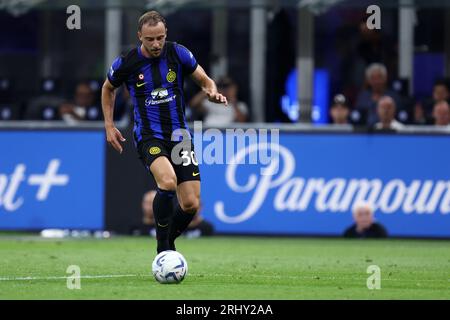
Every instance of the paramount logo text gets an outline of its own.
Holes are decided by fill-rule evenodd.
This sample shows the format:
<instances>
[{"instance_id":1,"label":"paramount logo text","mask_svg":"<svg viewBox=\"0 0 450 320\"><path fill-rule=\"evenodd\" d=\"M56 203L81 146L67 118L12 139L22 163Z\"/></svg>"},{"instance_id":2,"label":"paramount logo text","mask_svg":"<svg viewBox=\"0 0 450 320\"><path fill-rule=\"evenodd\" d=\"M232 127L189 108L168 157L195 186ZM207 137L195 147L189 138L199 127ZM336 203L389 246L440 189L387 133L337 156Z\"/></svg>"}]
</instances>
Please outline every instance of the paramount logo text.
<instances>
[{"instance_id":1,"label":"paramount logo text","mask_svg":"<svg viewBox=\"0 0 450 320\"><path fill-rule=\"evenodd\" d=\"M227 214L224 201L215 202L214 210L217 217L225 223L239 223L249 219L260 209L270 192L275 192L273 206L277 211L304 212L313 205L317 212L325 212L340 213L349 212L355 203L362 201L367 202L373 206L374 210L378 210L384 214L392 214L398 211L408 214L450 214L450 180L414 180L407 182L401 179L392 179L388 181L383 181L379 179L359 179L353 178L347 179L338 177L327 180L322 177L305 179L293 176L296 164L296 160L290 150L281 145L269 143L261 143L252 145L236 153L235 158L239 159L252 153L270 150L278 153L279 157L274 157L272 162L264 169L264 175L250 174L246 181L241 173L238 180L247 182L241 185L237 181L237 163L232 163L227 166L226 173L226 183L231 190L237 193L251 193L251 199L243 211L239 213ZM277 174L279 168L283 169Z\"/></svg>"}]
</instances>

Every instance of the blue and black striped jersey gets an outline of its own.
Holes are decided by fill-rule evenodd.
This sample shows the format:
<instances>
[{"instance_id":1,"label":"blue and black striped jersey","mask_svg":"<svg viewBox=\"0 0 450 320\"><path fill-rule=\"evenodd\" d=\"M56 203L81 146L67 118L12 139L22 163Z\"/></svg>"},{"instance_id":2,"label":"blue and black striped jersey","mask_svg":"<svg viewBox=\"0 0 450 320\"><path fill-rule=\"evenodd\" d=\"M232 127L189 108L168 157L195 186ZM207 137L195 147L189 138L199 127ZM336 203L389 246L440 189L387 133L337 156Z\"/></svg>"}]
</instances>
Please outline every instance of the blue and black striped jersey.
<instances>
[{"instance_id":1,"label":"blue and black striped jersey","mask_svg":"<svg viewBox=\"0 0 450 320\"><path fill-rule=\"evenodd\" d=\"M173 140L178 141L182 140L181 136L172 139L172 133L181 129L188 129L185 117L185 99L183 89L184 76L194 72L198 64L192 53L185 47L174 42L166 41L160 56L156 58L148 58L143 55L139 46L119 57L114 61L107 75L108 79L115 88L125 83L132 99L134 107L134 138L136 143L140 142L143 137L149 136L169 141Z\"/></svg>"}]
</instances>

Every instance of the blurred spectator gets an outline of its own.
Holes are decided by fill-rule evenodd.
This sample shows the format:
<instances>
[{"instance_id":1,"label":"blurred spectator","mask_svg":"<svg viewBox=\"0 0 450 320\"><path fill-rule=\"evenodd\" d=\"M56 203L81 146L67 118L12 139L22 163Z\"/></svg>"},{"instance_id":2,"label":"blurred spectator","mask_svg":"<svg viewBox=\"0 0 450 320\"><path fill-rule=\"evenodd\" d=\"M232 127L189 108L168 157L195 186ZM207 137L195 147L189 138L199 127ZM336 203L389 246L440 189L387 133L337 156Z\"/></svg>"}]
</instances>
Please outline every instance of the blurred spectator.
<instances>
[{"instance_id":1,"label":"blurred spectator","mask_svg":"<svg viewBox=\"0 0 450 320\"><path fill-rule=\"evenodd\" d=\"M369 88L359 93L355 107L366 119L366 124L371 127L378 121L377 110L377 104L381 97L386 96L392 97L397 107L401 107L400 98L396 92L387 88L387 84L388 76L386 67L382 64L378 63L373 63L366 68L366 81Z\"/></svg>"},{"instance_id":2,"label":"blurred spectator","mask_svg":"<svg viewBox=\"0 0 450 320\"><path fill-rule=\"evenodd\" d=\"M433 87L432 97L434 102L447 101L450 99L450 94L449 90L448 85L444 80L439 80L437 81L436 81Z\"/></svg>"},{"instance_id":3,"label":"blurred spectator","mask_svg":"<svg viewBox=\"0 0 450 320\"><path fill-rule=\"evenodd\" d=\"M446 81L441 78L434 83L431 97L427 99L421 103L417 103L415 109L416 107L415 123L422 124L433 123L432 119L433 117L433 111L434 107L437 103L442 101L446 101L450 103L450 91L448 85Z\"/></svg>"},{"instance_id":4,"label":"blurred spectator","mask_svg":"<svg viewBox=\"0 0 450 320\"><path fill-rule=\"evenodd\" d=\"M382 33L382 31L378 29L369 29L367 23L366 16L359 23L359 40L357 46L357 51L360 57L365 61L366 65L380 61L384 61L390 71L395 70L395 61L397 57L396 48L397 44L392 36L387 32Z\"/></svg>"},{"instance_id":5,"label":"blurred spectator","mask_svg":"<svg viewBox=\"0 0 450 320\"><path fill-rule=\"evenodd\" d=\"M139 233L146 235L150 234L151 236L156 237L156 232L154 215L153 210L153 201L156 194L156 190L151 190L144 194L142 202L143 220L142 220L144 227ZM200 213L202 208L200 203L200 208L195 216L184 233L184 236L192 238L192 237L209 236L214 233L214 228L212 224L204 219Z\"/></svg>"},{"instance_id":6,"label":"blurred spectator","mask_svg":"<svg viewBox=\"0 0 450 320\"><path fill-rule=\"evenodd\" d=\"M0 120L18 120L20 116L20 108L13 97L13 93L12 82L9 78L0 78Z\"/></svg>"},{"instance_id":7,"label":"blurred spectator","mask_svg":"<svg viewBox=\"0 0 450 320\"><path fill-rule=\"evenodd\" d=\"M226 125L235 122L246 122L248 117L248 108L246 103L238 100L238 86L230 77L222 77L217 82L218 91L227 97L228 102L228 106L211 102L207 98L205 93L201 91L194 96L189 103L190 107L204 115L204 124L208 126Z\"/></svg>"},{"instance_id":8,"label":"blurred spectator","mask_svg":"<svg viewBox=\"0 0 450 320\"><path fill-rule=\"evenodd\" d=\"M337 74L332 74L332 81L335 83L333 88L344 93L350 106L353 106L365 77L364 73L367 66L373 63L383 61L383 63L393 76L397 68L397 44L391 34L390 27L383 28L384 31L376 29L369 29L367 25L367 16L356 13L345 12L345 17L346 23L340 24L336 31L336 50L332 51L337 58L340 64ZM353 118L352 112L352 122L360 122Z\"/></svg>"},{"instance_id":9,"label":"blurred spectator","mask_svg":"<svg viewBox=\"0 0 450 320\"><path fill-rule=\"evenodd\" d=\"M145 230L144 234L149 234L149 232L152 236L156 237L155 221L153 211L153 201L156 194L156 190L151 190L144 194L142 201L142 205L143 219L142 221L144 225L146 230Z\"/></svg>"},{"instance_id":10,"label":"blurred spectator","mask_svg":"<svg viewBox=\"0 0 450 320\"><path fill-rule=\"evenodd\" d=\"M437 126L450 126L450 108L448 102L444 100L443 101L437 102L434 106L432 114L434 119L434 124Z\"/></svg>"},{"instance_id":11,"label":"blurred spectator","mask_svg":"<svg viewBox=\"0 0 450 320\"><path fill-rule=\"evenodd\" d=\"M11 79L5 77L1 77L0 80L0 103L9 103L13 101L14 101L13 94L12 82Z\"/></svg>"},{"instance_id":12,"label":"blurred spectator","mask_svg":"<svg viewBox=\"0 0 450 320\"><path fill-rule=\"evenodd\" d=\"M374 213L372 208L369 204L361 203L354 206L353 211L353 218L355 223L345 230L343 236L347 238L387 238L387 232L385 228L380 224L374 221Z\"/></svg>"},{"instance_id":13,"label":"blurred spectator","mask_svg":"<svg viewBox=\"0 0 450 320\"><path fill-rule=\"evenodd\" d=\"M380 122L375 124L374 129L379 130L396 130L400 129L404 127L404 125L395 119L396 110L396 106L395 102L392 98L388 96L383 96L385 97L380 98L378 102L377 108L377 112Z\"/></svg>"},{"instance_id":14,"label":"blurred spectator","mask_svg":"<svg viewBox=\"0 0 450 320\"><path fill-rule=\"evenodd\" d=\"M94 104L96 99L94 91L91 87L88 82L80 82L76 87L73 102L65 103L61 104L59 111L62 119L70 124L74 124L79 121L88 120L100 120L101 115L101 111L99 107Z\"/></svg>"},{"instance_id":15,"label":"blurred spectator","mask_svg":"<svg viewBox=\"0 0 450 320\"><path fill-rule=\"evenodd\" d=\"M345 95L339 94L334 97L332 106L331 107L330 111L332 124L341 125L349 124L349 117L350 111L346 101Z\"/></svg>"},{"instance_id":16,"label":"blurred spectator","mask_svg":"<svg viewBox=\"0 0 450 320\"><path fill-rule=\"evenodd\" d=\"M416 103L414 107L413 120L413 124L420 125L427 125L429 121L427 116L421 103Z\"/></svg>"},{"instance_id":17,"label":"blurred spectator","mask_svg":"<svg viewBox=\"0 0 450 320\"><path fill-rule=\"evenodd\" d=\"M60 80L53 78L42 78L40 84L39 95L31 99L26 108L24 116L24 120L61 120L60 115L58 110L60 105L65 101L61 96Z\"/></svg>"},{"instance_id":18,"label":"blurred spectator","mask_svg":"<svg viewBox=\"0 0 450 320\"><path fill-rule=\"evenodd\" d=\"M118 121L129 115L130 110L133 110L133 104L131 96L129 94L128 90L126 86L122 86L117 90L116 91L116 97L114 110L113 119L116 121Z\"/></svg>"}]
</instances>

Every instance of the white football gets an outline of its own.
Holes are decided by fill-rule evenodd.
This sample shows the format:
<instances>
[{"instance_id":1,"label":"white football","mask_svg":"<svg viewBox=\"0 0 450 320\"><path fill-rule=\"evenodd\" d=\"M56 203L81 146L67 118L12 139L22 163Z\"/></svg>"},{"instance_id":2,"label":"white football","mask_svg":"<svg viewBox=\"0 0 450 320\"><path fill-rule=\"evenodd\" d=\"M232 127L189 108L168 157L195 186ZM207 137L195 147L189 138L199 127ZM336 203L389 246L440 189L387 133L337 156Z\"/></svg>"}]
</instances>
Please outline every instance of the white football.
<instances>
[{"instance_id":1,"label":"white football","mask_svg":"<svg viewBox=\"0 0 450 320\"><path fill-rule=\"evenodd\" d=\"M188 270L187 262L183 255L176 251L171 250L167 250L162 252L157 255L153 261L152 266L152 272L156 280L160 283L164 284L179 283L184 280Z\"/></svg>"}]
</instances>

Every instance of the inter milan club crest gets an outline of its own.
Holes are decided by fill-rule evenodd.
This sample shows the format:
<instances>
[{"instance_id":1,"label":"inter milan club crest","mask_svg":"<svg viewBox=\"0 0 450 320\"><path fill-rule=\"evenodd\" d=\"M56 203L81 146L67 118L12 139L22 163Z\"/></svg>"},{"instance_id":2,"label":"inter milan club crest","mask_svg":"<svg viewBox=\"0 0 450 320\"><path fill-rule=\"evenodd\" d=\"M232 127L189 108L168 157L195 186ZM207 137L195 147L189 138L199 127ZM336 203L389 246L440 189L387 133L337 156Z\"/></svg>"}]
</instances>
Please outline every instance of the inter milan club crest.
<instances>
[{"instance_id":1,"label":"inter milan club crest","mask_svg":"<svg viewBox=\"0 0 450 320\"><path fill-rule=\"evenodd\" d=\"M169 72L167 74L166 78L168 82L172 82L175 81L176 77L176 73L170 69L169 68Z\"/></svg>"},{"instance_id":2,"label":"inter milan club crest","mask_svg":"<svg viewBox=\"0 0 450 320\"><path fill-rule=\"evenodd\" d=\"M144 79L144 75L143 74L139 74L138 78L140 79L138 80L143 80Z\"/></svg>"},{"instance_id":3,"label":"inter milan club crest","mask_svg":"<svg viewBox=\"0 0 450 320\"><path fill-rule=\"evenodd\" d=\"M151 147L150 149L149 147L149 152L151 155L155 155L160 153L161 151L162 150L158 147Z\"/></svg>"}]
</instances>

